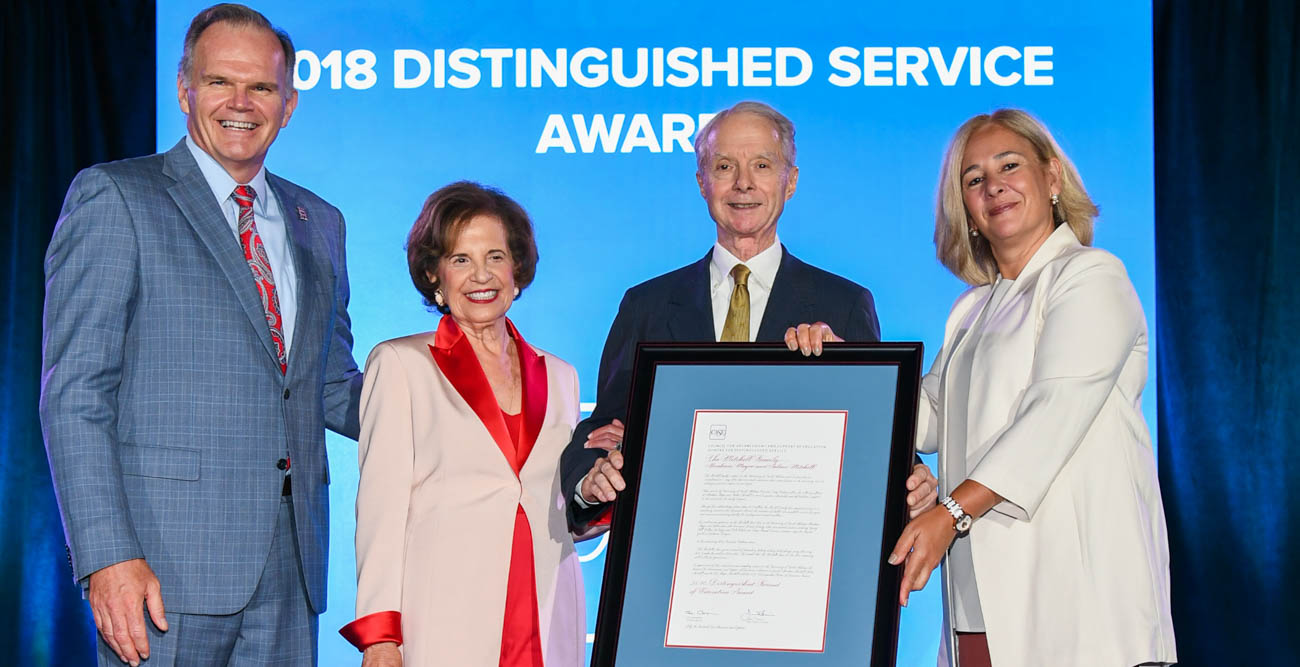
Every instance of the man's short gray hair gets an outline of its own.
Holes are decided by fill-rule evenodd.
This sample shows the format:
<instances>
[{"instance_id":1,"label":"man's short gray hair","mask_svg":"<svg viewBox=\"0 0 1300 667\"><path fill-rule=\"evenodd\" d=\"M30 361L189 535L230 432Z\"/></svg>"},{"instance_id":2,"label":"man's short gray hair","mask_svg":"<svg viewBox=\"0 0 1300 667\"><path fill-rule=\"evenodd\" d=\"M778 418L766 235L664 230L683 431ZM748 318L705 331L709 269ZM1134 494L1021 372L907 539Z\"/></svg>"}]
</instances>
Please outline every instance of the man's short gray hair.
<instances>
[{"instance_id":1,"label":"man's short gray hair","mask_svg":"<svg viewBox=\"0 0 1300 667\"><path fill-rule=\"evenodd\" d=\"M290 37L284 30L274 27L264 15L244 5L231 3L221 3L205 9L195 16L190 25L185 37L182 56L178 68L178 72L185 87L190 87L193 77L193 51L202 33L208 28L218 23L225 23L237 27L250 27L264 29L276 36L284 53L285 65L285 80L288 84L282 94L286 97L291 93L296 61L296 51Z\"/></svg>"},{"instance_id":2,"label":"man's short gray hair","mask_svg":"<svg viewBox=\"0 0 1300 667\"><path fill-rule=\"evenodd\" d=\"M757 115L770 121L775 128L782 158L785 162L786 170L794 166L796 157L795 136L795 126L787 117L768 104L756 101L742 101L720 112L711 118L696 134L694 141L698 172L704 173L704 164L711 157L708 153L709 143L713 135L725 120L732 115L744 113Z\"/></svg>"}]
</instances>

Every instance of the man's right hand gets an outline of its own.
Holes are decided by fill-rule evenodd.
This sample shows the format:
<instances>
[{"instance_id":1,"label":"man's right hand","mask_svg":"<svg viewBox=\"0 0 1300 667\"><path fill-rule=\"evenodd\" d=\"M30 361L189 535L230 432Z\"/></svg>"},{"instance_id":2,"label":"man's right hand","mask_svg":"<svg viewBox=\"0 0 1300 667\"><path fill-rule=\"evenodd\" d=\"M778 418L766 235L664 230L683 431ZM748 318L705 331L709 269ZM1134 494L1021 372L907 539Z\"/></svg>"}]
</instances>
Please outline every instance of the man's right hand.
<instances>
[{"instance_id":1,"label":"man's right hand","mask_svg":"<svg viewBox=\"0 0 1300 667\"><path fill-rule=\"evenodd\" d=\"M92 573L89 578L89 602L96 626L104 639L121 660L135 667L149 656L149 647L143 612L146 606L155 626L164 633L168 630L159 581L144 559L133 559L114 564Z\"/></svg>"},{"instance_id":2,"label":"man's right hand","mask_svg":"<svg viewBox=\"0 0 1300 667\"><path fill-rule=\"evenodd\" d=\"M625 489L625 483L620 471L623 465L623 456L621 451L615 450L609 452L606 456L596 461L592 468L583 479L580 488L583 500L589 503L606 503L614 501L618 492Z\"/></svg>"}]
</instances>

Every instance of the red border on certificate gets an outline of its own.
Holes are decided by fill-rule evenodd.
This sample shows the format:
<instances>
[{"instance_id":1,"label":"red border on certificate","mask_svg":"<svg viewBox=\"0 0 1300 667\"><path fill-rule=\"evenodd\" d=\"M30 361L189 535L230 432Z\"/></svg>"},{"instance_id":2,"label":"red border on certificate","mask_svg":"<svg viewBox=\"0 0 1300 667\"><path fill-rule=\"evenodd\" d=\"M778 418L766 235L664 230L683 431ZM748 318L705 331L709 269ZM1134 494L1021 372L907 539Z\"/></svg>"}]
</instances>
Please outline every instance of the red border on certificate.
<instances>
[{"instance_id":1,"label":"red border on certificate","mask_svg":"<svg viewBox=\"0 0 1300 667\"><path fill-rule=\"evenodd\" d=\"M844 449L847 437L848 410L722 410L696 409L692 423L692 439L687 461L687 468L682 500L682 508L679 520L677 544L675 551L672 584L670 591L668 615L665 627L664 648L720 649L812 653L824 653L826 628L828 622L830 597L830 580L833 573L835 544L838 527L838 513L842 484ZM737 645L733 646L723 646L668 643L668 631L671 626L673 603L675 597L681 546L682 528L685 520L693 457L695 453L695 440L700 415L717 413L814 414L844 414L844 428L841 434L839 468L837 472L834 515L831 527L830 557L827 570L826 601L822 623L821 647L817 649L773 648Z\"/></svg>"}]
</instances>

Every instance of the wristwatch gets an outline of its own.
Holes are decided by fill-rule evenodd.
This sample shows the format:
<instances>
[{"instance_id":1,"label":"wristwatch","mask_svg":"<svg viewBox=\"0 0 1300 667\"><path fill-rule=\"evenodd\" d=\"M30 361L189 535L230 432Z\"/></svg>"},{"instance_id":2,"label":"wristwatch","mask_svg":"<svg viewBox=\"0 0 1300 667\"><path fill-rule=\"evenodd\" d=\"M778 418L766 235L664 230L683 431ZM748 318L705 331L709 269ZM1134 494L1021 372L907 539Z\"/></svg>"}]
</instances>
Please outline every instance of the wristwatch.
<instances>
[{"instance_id":1,"label":"wristwatch","mask_svg":"<svg viewBox=\"0 0 1300 667\"><path fill-rule=\"evenodd\" d=\"M973 517L965 512L961 505L950 496L946 496L938 502L954 517L954 528L959 536L964 536L969 530L973 522Z\"/></svg>"}]
</instances>

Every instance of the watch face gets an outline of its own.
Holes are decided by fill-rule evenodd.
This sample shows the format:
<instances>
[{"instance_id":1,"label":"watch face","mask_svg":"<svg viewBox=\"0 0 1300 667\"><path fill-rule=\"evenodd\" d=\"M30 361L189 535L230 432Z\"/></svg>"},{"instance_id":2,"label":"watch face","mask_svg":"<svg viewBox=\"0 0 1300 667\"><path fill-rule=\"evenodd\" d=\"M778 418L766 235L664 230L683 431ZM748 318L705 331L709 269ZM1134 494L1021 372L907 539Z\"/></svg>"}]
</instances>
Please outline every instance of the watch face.
<instances>
[{"instance_id":1,"label":"watch face","mask_svg":"<svg viewBox=\"0 0 1300 667\"><path fill-rule=\"evenodd\" d=\"M958 533L964 533L969 530L973 522L973 519L970 514L966 514L956 521L955 528Z\"/></svg>"}]
</instances>

